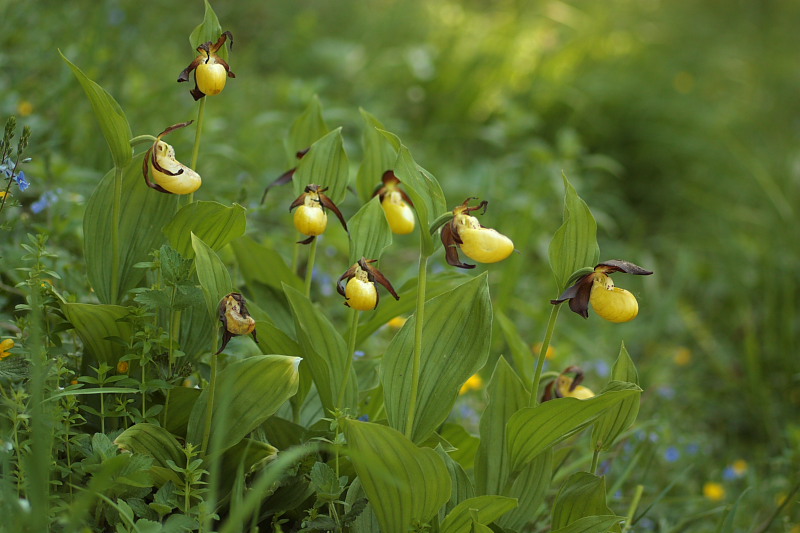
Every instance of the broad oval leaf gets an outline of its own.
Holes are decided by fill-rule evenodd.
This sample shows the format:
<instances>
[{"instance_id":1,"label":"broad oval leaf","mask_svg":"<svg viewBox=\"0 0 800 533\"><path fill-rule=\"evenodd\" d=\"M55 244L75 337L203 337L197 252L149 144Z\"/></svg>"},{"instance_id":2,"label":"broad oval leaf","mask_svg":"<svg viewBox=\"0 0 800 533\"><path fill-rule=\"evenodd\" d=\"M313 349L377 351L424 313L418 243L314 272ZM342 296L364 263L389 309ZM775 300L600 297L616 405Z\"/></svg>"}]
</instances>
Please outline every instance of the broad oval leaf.
<instances>
[{"instance_id":1,"label":"broad oval leaf","mask_svg":"<svg viewBox=\"0 0 800 533\"><path fill-rule=\"evenodd\" d=\"M212 413L212 423L210 433L210 443L218 442L219 447L213 453L220 453L236 444L275 413L297 390L299 379L298 367L301 361L299 357L290 357L279 355L259 355L240 360L229 365L218 374ZM210 392L206 387L195 403L189 420L187 440L194 443L199 443L203 435Z\"/></svg>"},{"instance_id":2,"label":"broad oval leaf","mask_svg":"<svg viewBox=\"0 0 800 533\"><path fill-rule=\"evenodd\" d=\"M396 151L386 137L380 132L386 129L377 118L363 109L359 109L365 124L365 128L362 135L363 158L356 177L356 189L361 202L365 203L369 200L376 188L381 183L381 179L385 171L393 169L397 155Z\"/></svg>"},{"instance_id":3,"label":"broad oval leaf","mask_svg":"<svg viewBox=\"0 0 800 533\"><path fill-rule=\"evenodd\" d=\"M598 451L610 449L616 439L635 422L640 406L641 393L624 400L617 405L601 415L595 423L592 434L593 448ZM611 373L611 380L639 384L638 375L634 364L623 343Z\"/></svg>"},{"instance_id":4,"label":"broad oval leaf","mask_svg":"<svg viewBox=\"0 0 800 533\"><path fill-rule=\"evenodd\" d=\"M392 244L392 234L388 223L385 217L378 197L374 197L363 206L348 222L350 249L350 257L349 264L353 264L363 257L367 259L380 259L384 249Z\"/></svg>"},{"instance_id":5,"label":"broad oval leaf","mask_svg":"<svg viewBox=\"0 0 800 533\"><path fill-rule=\"evenodd\" d=\"M233 290L231 278L225 265L213 250L192 232L191 237L192 246L195 254L195 262L198 279L201 286L209 315L214 321L218 316L218 310L220 301Z\"/></svg>"},{"instance_id":6,"label":"broad oval leaf","mask_svg":"<svg viewBox=\"0 0 800 533\"><path fill-rule=\"evenodd\" d=\"M561 488L552 509L552 528L557 529L566 527L578 520L587 517L601 515L608 516L613 514L606 504L606 491L604 478L595 475L587 472L577 472L570 476ZM598 528L593 531L602 531Z\"/></svg>"},{"instance_id":7,"label":"broad oval leaf","mask_svg":"<svg viewBox=\"0 0 800 533\"><path fill-rule=\"evenodd\" d=\"M153 457L155 466L169 468L168 461L172 461L179 466L185 466L186 457L180 444L175 437L165 429L154 424L146 423L137 423L124 431L113 441L119 448L128 452L144 454Z\"/></svg>"},{"instance_id":8,"label":"broad oval leaf","mask_svg":"<svg viewBox=\"0 0 800 533\"><path fill-rule=\"evenodd\" d=\"M81 69L67 59L59 50L59 54L68 65L83 88L92 106L95 115L99 123L101 131L109 147L115 167L123 168L132 160L132 149L130 142L132 135L130 127L124 112L114 98L102 87L87 77Z\"/></svg>"},{"instance_id":9,"label":"broad oval leaf","mask_svg":"<svg viewBox=\"0 0 800 533\"><path fill-rule=\"evenodd\" d=\"M210 41L213 43L217 41L221 35L223 31L217 16L208 1L204 0L205 8L203 22L194 28L189 37L189 42L194 52L199 45ZM226 45L220 48L217 53L223 60L228 61L228 42Z\"/></svg>"},{"instance_id":10,"label":"broad oval leaf","mask_svg":"<svg viewBox=\"0 0 800 533\"><path fill-rule=\"evenodd\" d=\"M484 273L457 287L425 303L419 383L414 424L410 434L415 442L423 442L448 416L464 382L485 364L490 344L492 320L492 312L487 283L488 274ZM382 378L387 415L391 426L405 433L411 394L415 320L413 315L391 341L384 354Z\"/></svg>"},{"instance_id":11,"label":"broad oval leaf","mask_svg":"<svg viewBox=\"0 0 800 533\"><path fill-rule=\"evenodd\" d=\"M533 460L542 452L584 428L592 422L602 413L620 402L641 392L640 388L634 384L614 382L619 385L618 390L609 390L589 399L581 400L574 398L561 398L545 402L537 406L521 409L510 418L507 427L507 443L511 461L511 471L516 472Z\"/></svg>"},{"instance_id":12,"label":"broad oval leaf","mask_svg":"<svg viewBox=\"0 0 800 533\"><path fill-rule=\"evenodd\" d=\"M291 126L288 141L288 149L289 153L290 167L294 167L298 164L297 153L308 149L313 143L329 133L329 129L322 115L322 107L318 96L314 95L303 113L295 119Z\"/></svg>"},{"instance_id":13,"label":"broad oval leaf","mask_svg":"<svg viewBox=\"0 0 800 533\"><path fill-rule=\"evenodd\" d=\"M396 430L378 424L347 420L342 425L351 452L350 457L368 499L372 502L380 502L373 507L383 533L406 533L413 523L427 523L450 498L451 486L450 476L443 460L433 449L420 448Z\"/></svg>"},{"instance_id":14,"label":"broad oval leaf","mask_svg":"<svg viewBox=\"0 0 800 533\"><path fill-rule=\"evenodd\" d=\"M576 271L585 267L593 267L599 260L599 249L596 238L596 222L588 206L578 195L566 176L562 174L565 190L563 222L554 235L549 247L549 260L558 288L559 295L566 288L571 275Z\"/></svg>"},{"instance_id":15,"label":"broad oval leaf","mask_svg":"<svg viewBox=\"0 0 800 533\"><path fill-rule=\"evenodd\" d=\"M246 227L245 208L237 204L226 206L217 202L209 201L198 201L187 205L180 209L163 230L171 245L185 258L194 258L191 236L192 232L212 249L216 251L221 249L228 243L244 234Z\"/></svg>"},{"instance_id":16,"label":"broad oval leaf","mask_svg":"<svg viewBox=\"0 0 800 533\"><path fill-rule=\"evenodd\" d=\"M349 175L349 165L347 156L344 149L341 128L337 128L312 144L308 151L299 162L293 180L295 195L300 196L308 184L316 184L328 189L323 193L330 198L334 204L339 204L344 200L347 190Z\"/></svg>"},{"instance_id":17,"label":"broad oval leaf","mask_svg":"<svg viewBox=\"0 0 800 533\"><path fill-rule=\"evenodd\" d=\"M462 502L454 508L440 525L440 533L470 533L474 518L479 524L487 525L493 522L506 513L517 507L517 499L493 495L485 495L471 498Z\"/></svg>"},{"instance_id":18,"label":"broad oval leaf","mask_svg":"<svg viewBox=\"0 0 800 533\"><path fill-rule=\"evenodd\" d=\"M113 366L125 354L126 348L118 343L108 340L109 336L128 340L132 334L131 323L120 321L128 315L128 308L114 305L75 303L63 303L61 308L67 319L74 327L84 345L84 352L90 361L99 361Z\"/></svg>"},{"instance_id":19,"label":"broad oval leaf","mask_svg":"<svg viewBox=\"0 0 800 533\"><path fill-rule=\"evenodd\" d=\"M581 518L571 523L567 526L552 531L552 533L604 533L618 524L625 519L625 517L610 515L594 515Z\"/></svg>"},{"instance_id":20,"label":"broad oval leaf","mask_svg":"<svg viewBox=\"0 0 800 533\"><path fill-rule=\"evenodd\" d=\"M123 169L121 185L122 198L119 225L119 242L125 245L121 246L118 290L114 294L111 269L113 249L112 245L113 209L115 190L115 171L110 171L100 181L87 202L83 220L84 242L84 252L87 268L87 276L100 302L106 304L120 303L127 291L138 286L146 273L144 269L134 268L137 263L147 261L150 253L165 241L161 229L171 218L177 207L177 196L157 192L145 186L142 179L141 162L143 155L138 155Z\"/></svg>"},{"instance_id":21,"label":"broad oval leaf","mask_svg":"<svg viewBox=\"0 0 800 533\"><path fill-rule=\"evenodd\" d=\"M552 449L549 449L539 455L531 462L524 466L512 481L502 490L501 495L518 499L518 506L497 520L497 524L504 528L520 532L527 524L535 523L538 517L537 513L540 509L550 486L553 475L553 456Z\"/></svg>"},{"instance_id":22,"label":"broad oval leaf","mask_svg":"<svg viewBox=\"0 0 800 533\"><path fill-rule=\"evenodd\" d=\"M286 264L284 260L277 251L264 245L258 243L250 237L246 235L231 242L231 246L233 250L242 275L248 285L257 282L282 290L283 283L299 290L303 289L303 282Z\"/></svg>"},{"instance_id":23,"label":"broad oval leaf","mask_svg":"<svg viewBox=\"0 0 800 533\"><path fill-rule=\"evenodd\" d=\"M444 519L458 504L475 496L475 491L472 482L463 467L452 458L444 449L441 444L436 446L435 450L444 461L449 473L451 480L451 493L450 498L446 504L439 509L438 515L440 524Z\"/></svg>"}]
</instances>

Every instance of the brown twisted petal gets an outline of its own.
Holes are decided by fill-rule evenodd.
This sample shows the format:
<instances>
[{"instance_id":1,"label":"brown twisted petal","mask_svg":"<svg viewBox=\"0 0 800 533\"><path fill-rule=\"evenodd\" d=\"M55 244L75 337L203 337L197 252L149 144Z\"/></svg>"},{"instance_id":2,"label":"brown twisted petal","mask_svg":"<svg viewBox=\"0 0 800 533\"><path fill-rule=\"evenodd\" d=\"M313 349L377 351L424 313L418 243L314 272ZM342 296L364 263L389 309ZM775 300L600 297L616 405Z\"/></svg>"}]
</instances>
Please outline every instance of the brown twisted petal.
<instances>
[{"instance_id":1,"label":"brown twisted petal","mask_svg":"<svg viewBox=\"0 0 800 533\"><path fill-rule=\"evenodd\" d=\"M452 222L444 225L441 231L441 239L444 246L447 263L452 266L465 269L471 269L475 268L475 265L464 263L460 261L458 251L458 245L461 241L458 237L457 233L453 228Z\"/></svg>"},{"instance_id":2,"label":"brown twisted petal","mask_svg":"<svg viewBox=\"0 0 800 533\"><path fill-rule=\"evenodd\" d=\"M149 167L148 163L152 162L156 164L154 152L154 145L145 153L145 157L143 159L143 163L142 170L144 179L148 187L163 193L174 194L166 190L156 183L151 182L149 178Z\"/></svg>"},{"instance_id":3,"label":"brown twisted petal","mask_svg":"<svg viewBox=\"0 0 800 533\"><path fill-rule=\"evenodd\" d=\"M588 319L588 313L589 301L595 274L596 273L592 272L581 278L573 285L568 288L556 299L550 301L552 305L557 305L565 301L569 300L569 306L572 311Z\"/></svg>"},{"instance_id":4,"label":"brown twisted petal","mask_svg":"<svg viewBox=\"0 0 800 533\"><path fill-rule=\"evenodd\" d=\"M345 288L342 284L343 281L348 281L355 276L356 269L357 265L355 264L349 268L337 281L337 291L341 296L346 297L346 293Z\"/></svg>"},{"instance_id":5,"label":"brown twisted petal","mask_svg":"<svg viewBox=\"0 0 800 533\"><path fill-rule=\"evenodd\" d=\"M341 223L345 231L349 231L345 220L342 214L336 205L325 194L319 193L320 202L322 206L333 211Z\"/></svg>"},{"instance_id":6,"label":"brown twisted petal","mask_svg":"<svg viewBox=\"0 0 800 533\"><path fill-rule=\"evenodd\" d=\"M602 272L608 274L615 272L620 272L637 275L650 275L654 273L628 261L620 260L607 260L595 266L595 271Z\"/></svg>"},{"instance_id":7,"label":"brown twisted petal","mask_svg":"<svg viewBox=\"0 0 800 533\"><path fill-rule=\"evenodd\" d=\"M367 260L363 257L357 262L361 268L367 272L368 278L371 282L377 282L384 286L392 295L397 300L399 300L399 296L387 278L378 270L369 264L377 261L375 259Z\"/></svg>"}]
</instances>

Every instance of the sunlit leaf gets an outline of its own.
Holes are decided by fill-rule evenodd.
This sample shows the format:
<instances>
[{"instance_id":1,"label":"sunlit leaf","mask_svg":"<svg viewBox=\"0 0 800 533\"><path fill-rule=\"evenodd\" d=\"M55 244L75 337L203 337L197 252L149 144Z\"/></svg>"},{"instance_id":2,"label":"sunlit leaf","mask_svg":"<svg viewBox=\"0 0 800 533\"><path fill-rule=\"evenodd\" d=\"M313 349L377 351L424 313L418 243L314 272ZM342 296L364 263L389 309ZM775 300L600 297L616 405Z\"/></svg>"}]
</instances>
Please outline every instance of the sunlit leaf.
<instances>
[{"instance_id":1,"label":"sunlit leaf","mask_svg":"<svg viewBox=\"0 0 800 533\"><path fill-rule=\"evenodd\" d=\"M393 169L397 155L396 151L386 137L380 132L386 129L377 118L363 109L359 109L365 125L362 135L363 158L358 170L356 181L356 188L359 199L362 203L366 203L372 195L377 186L381 185L381 179L385 171Z\"/></svg>"},{"instance_id":2,"label":"sunlit leaf","mask_svg":"<svg viewBox=\"0 0 800 533\"><path fill-rule=\"evenodd\" d=\"M223 31L217 16L208 1L204 0L205 7L204 18L202 23L195 27L188 38L193 51L200 45L207 42L215 43L221 35ZM227 61L228 57L227 42L226 45L220 48L217 53L223 60Z\"/></svg>"},{"instance_id":3,"label":"sunlit leaf","mask_svg":"<svg viewBox=\"0 0 800 533\"><path fill-rule=\"evenodd\" d=\"M350 246L350 257L349 264L353 264L363 257L367 259L380 259L383 250L392 243L392 234L388 223L384 215L379 199L375 197L362 206L356 214L351 217L348 223Z\"/></svg>"},{"instance_id":4,"label":"sunlit leaf","mask_svg":"<svg viewBox=\"0 0 800 533\"><path fill-rule=\"evenodd\" d=\"M598 450L609 450L621 433L628 429L635 421L639 411L641 393L624 400L600 416L595 423L592 435L593 449ZM639 384L638 375L634 364L623 343L620 348L620 352L611 372L610 380Z\"/></svg>"},{"instance_id":5,"label":"sunlit leaf","mask_svg":"<svg viewBox=\"0 0 800 533\"><path fill-rule=\"evenodd\" d=\"M212 320L218 316L218 309L220 301L233 290L231 279L226 267L213 250L195 235L192 232L191 237L192 246L195 253L196 269L199 282L202 289L207 309Z\"/></svg>"},{"instance_id":6,"label":"sunlit leaf","mask_svg":"<svg viewBox=\"0 0 800 533\"><path fill-rule=\"evenodd\" d=\"M608 516L613 514L606 504L606 491L604 478L585 472L577 472L570 476L561 488L552 509L552 528L556 530L565 527L582 518L593 516ZM600 531L598 528L593 531Z\"/></svg>"},{"instance_id":7,"label":"sunlit leaf","mask_svg":"<svg viewBox=\"0 0 800 533\"><path fill-rule=\"evenodd\" d=\"M594 515L581 518L572 522L567 526L552 531L552 533L593 533L602 532L604 533L625 519L625 517L610 515Z\"/></svg>"},{"instance_id":8,"label":"sunlit leaf","mask_svg":"<svg viewBox=\"0 0 800 533\"><path fill-rule=\"evenodd\" d=\"M443 459L433 450L428 448L420 448L394 429L377 424L346 420L343 425L348 447L352 450L351 459L368 499L379 504L373 507L383 533L406 533L414 522L427 523L441 507L450 499L451 481Z\"/></svg>"},{"instance_id":9,"label":"sunlit leaf","mask_svg":"<svg viewBox=\"0 0 800 533\"><path fill-rule=\"evenodd\" d=\"M197 201L185 206L178 211L163 230L171 245L185 258L194 258L191 236L192 232L212 249L218 251L230 242L244 234L246 227L245 209L237 204L226 206L217 202L209 201Z\"/></svg>"},{"instance_id":10,"label":"sunlit leaf","mask_svg":"<svg viewBox=\"0 0 800 533\"><path fill-rule=\"evenodd\" d=\"M172 461L179 466L184 466L186 459L181 446L175 437L165 429L154 424L146 423L137 423L127 429L113 441L121 449L134 453L146 454L154 458L154 465L169 468L168 461Z\"/></svg>"},{"instance_id":11,"label":"sunlit leaf","mask_svg":"<svg viewBox=\"0 0 800 533\"><path fill-rule=\"evenodd\" d=\"M283 283L299 290L303 288L303 282L288 266L277 251L264 245L258 243L250 237L245 235L231 242L231 246L234 252L240 270L248 285L256 281L282 290Z\"/></svg>"},{"instance_id":12,"label":"sunlit leaf","mask_svg":"<svg viewBox=\"0 0 800 533\"><path fill-rule=\"evenodd\" d=\"M440 522L458 505L462 502L475 496L475 491L471 479L462 466L458 463L445 451L441 445L437 445L435 450L444 461L450 475L451 483L451 493L450 498L446 504L440 508L438 514Z\"/></svg>"}]
</instances>

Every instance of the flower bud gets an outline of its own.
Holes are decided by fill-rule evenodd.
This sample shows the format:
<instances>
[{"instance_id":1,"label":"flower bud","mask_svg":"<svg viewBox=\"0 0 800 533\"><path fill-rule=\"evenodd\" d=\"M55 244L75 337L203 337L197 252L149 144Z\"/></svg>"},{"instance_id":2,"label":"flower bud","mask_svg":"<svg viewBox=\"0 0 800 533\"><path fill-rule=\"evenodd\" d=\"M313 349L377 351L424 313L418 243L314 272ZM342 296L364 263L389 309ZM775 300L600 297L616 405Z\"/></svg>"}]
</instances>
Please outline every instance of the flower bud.
<instances>
[{"instance_id":1,"label":"flower bud","mask_svg":"<svg viewBox=\"0 0 800 533\"><path fill-rule=\"evenodd\" d=\"M415 220L412 208L404 201L400 192L396 190L386 194L381 202L382 207L391 230L394 234L408 234L413 232L415 225Z\"/></svg>"}]
</instances>

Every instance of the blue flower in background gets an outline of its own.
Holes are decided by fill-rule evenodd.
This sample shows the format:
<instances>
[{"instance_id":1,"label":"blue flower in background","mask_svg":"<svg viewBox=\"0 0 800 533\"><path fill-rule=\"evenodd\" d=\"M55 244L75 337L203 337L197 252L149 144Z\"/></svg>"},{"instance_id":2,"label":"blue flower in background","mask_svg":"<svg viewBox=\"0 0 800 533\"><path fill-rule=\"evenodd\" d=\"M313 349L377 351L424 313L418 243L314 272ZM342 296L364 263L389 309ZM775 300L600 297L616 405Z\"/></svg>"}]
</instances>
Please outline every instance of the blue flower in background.
<instances>
[{"instance_id":1,"label":"blue flower in background","mask_svg":"<svg viewBox=\"0 0 800 533\"><path fill-rule=\"evenodd\" d=\"M19 187L20 191L25 191L30 185L25 176L24 172L21 171L16 174L15 179Z\"/></svg>"},{"instance_id":2,"label":"blue flower in background","mask_svg":"<svg viewBox=\"0 0 800 533\"><path fill-rule=\"evenodd\" d=\"M680 457L680 451L676 447L670 446L666 451L664 455L665 459L669 462L673 462L677 461Z\"/></svg>"},{"instance_id":3,"label":"blue flower in background","mask_svg":"<svg viewBox=\"0 0 800 533\"><path fill-rule=\"evenodd\" d=\"M371 419L370 418L368 414L366 414L358 417L358 420L363 422L367 422Z\"/></svg>"},{"instance_id":4,"label":"blue flower in background","mask_svg":"<svg viewBox=\"0 0 800 533\"><path fill-rule=\"evenodd\" d=\"M58 199L59 194L63 191L60 188L55 191L47 191L42 194L39 199L38 199L31 204L31 209L33 213L37 214L43 211L55 203Z\"/></svg>"}]
</instances>

